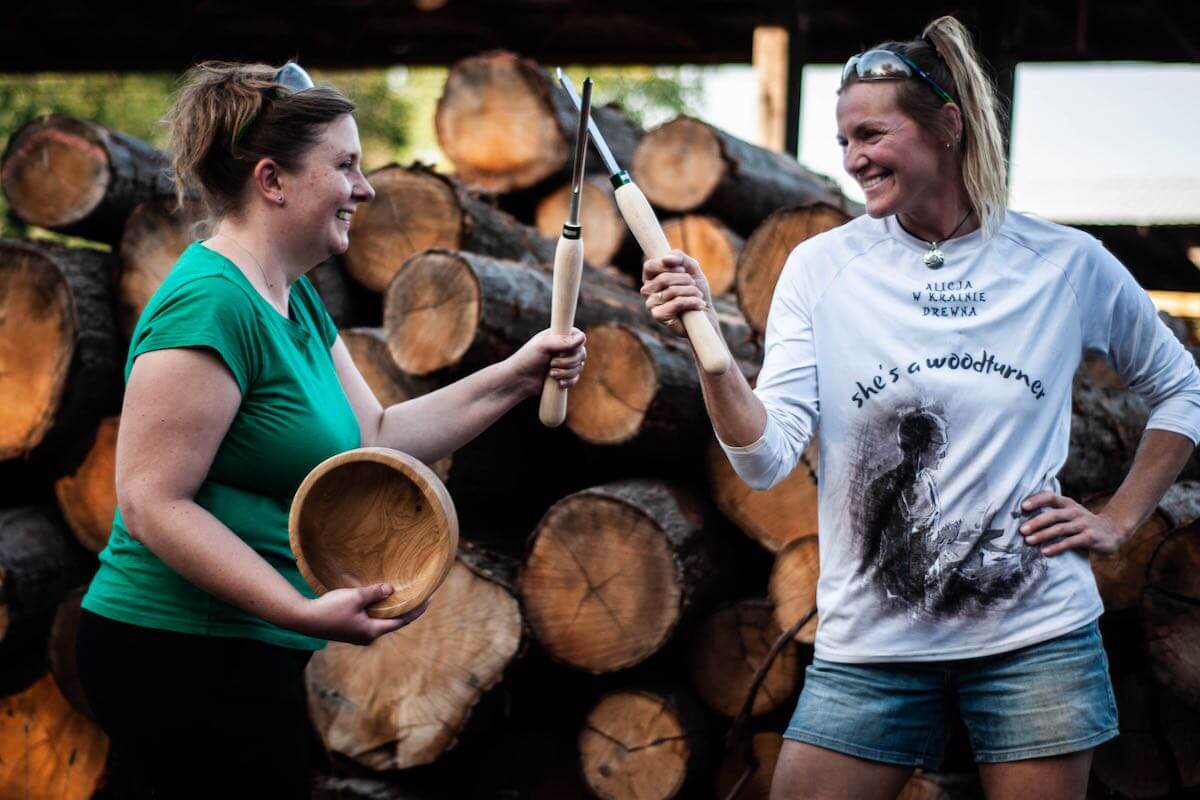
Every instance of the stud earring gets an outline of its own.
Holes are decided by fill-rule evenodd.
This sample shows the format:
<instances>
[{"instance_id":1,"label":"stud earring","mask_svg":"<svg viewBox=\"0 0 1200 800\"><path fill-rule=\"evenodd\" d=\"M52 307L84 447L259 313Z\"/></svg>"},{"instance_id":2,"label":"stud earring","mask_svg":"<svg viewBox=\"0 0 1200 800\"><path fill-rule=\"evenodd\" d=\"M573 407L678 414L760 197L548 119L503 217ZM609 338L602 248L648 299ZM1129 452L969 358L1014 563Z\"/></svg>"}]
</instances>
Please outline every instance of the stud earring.
<instances>
[{"instance_id":1,"label":"stud earring","mask_svg":"<svg viewBox=\"0 0 1200 800\"><path fill-rule=\"evenodd\" d=\"M281 195L277 195L275 199L277 203L281 205L284 204L284 197Z\"/></svg>"}]
</instances>

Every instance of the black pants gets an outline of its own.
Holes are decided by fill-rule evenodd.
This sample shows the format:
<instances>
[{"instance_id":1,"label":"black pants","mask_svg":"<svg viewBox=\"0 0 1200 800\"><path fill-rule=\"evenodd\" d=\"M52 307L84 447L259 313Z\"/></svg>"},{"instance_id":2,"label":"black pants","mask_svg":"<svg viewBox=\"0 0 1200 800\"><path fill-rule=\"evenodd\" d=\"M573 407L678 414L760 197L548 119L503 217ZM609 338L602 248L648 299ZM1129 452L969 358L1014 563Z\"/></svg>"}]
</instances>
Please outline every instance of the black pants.
<instances>
[{"instance_id":1,"label":"black pants","mask_svg":"<svg viewBox=\"0 0 1200 800\"><path fill-rule=\"evenodd\" d=\"M309 725L302 672L312 653L245 639L188 635L117 622L84 610L78 628L77 657L81 683L94 712L112 742L112 796L141 798L306 798L311 797Z\"/></svg>"}]
</instances>

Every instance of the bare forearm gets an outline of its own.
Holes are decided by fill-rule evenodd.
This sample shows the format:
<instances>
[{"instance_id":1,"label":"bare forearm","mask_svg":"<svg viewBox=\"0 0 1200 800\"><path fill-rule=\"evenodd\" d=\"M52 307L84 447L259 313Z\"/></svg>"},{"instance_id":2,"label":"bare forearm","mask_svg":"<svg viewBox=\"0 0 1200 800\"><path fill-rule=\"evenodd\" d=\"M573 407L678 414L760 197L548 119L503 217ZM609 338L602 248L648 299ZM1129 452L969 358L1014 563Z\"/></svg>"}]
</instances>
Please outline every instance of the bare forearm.
<instances>
[{"instance_id":1,"label":"bare forearm","mask_svg":"<svg viewBox=\"0 0 1200 800\"><path fill-rule=\"evenodd\" d=\"M274 624L294 629L304 599L286 579L246 543L209 512L191 499L149 501L131 522L132 532L166 564L193 584L223 601Z\"/></svg>"},{"instance_id":2,"label":"bare forearm","mask_svg":"<svg viewBox=\"0 0 1200 800\"><path fill-rule=\"evenodd\" d=\"M435 392L385 408L376 442L384 446L404 451L428 464L453 452L477 436L518 403L538 391L539 385L516 379L505 361L487 367Z\"/></svg>"},{"instance_id":3,"label":"bare forearm","mask_svg":"<svg viewBox=\"0 0 1200 800\"><path fill-rule=\"evenodd\" d=\"M715 430L721 441L732 446L744 446L754 443L762 436L766 426L767 417L764 405L753 392L746 379L734 365L725 373L719 376L709 375L697 366L701 379L702 393Z\"/></svg>"},{"instance_id":4,"label":"bare forearm","mask_svg":"<svg viewBox=\"0 0 1200 800\"><path fill-rule=\"evenodd\" d=\"M1128 538L1151 514L1167 490L1177 478L1194 450L1191 440L1180 434L1159 430L1146 430L1142 437L1132 467L1119 488L1110 499L1102 513L1115 521Z\"/></svg>"}]
</instances>

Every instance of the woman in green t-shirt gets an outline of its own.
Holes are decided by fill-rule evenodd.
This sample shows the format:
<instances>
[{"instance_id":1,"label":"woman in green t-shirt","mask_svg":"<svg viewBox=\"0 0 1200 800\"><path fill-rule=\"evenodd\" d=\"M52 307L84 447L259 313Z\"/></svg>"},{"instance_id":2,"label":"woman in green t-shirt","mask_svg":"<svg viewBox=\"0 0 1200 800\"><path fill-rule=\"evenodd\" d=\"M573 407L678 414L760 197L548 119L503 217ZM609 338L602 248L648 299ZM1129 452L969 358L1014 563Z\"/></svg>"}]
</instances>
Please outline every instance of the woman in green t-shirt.
<instances>
[{"instance_id":1,"label":"woman in green t-shirt","mask_svg":"<svg viewBox=\"0 0 1200 800\"><path fill-rule=\"evenodd\" d=\"M287 526L289 502L308 471L329 456L357 446L380 445L403 450L430 464L471 440L520 401L539 392L547 371L567 387L577 382L585 356L582 333L536 335L511 357L424 397L383 408L360 375L305 272L348 247L350 218L375 193L361 171L361 150L351 102L331 86L314 86L301 68L207 62L191 69L168 117L178 190L202 199L215 223L212 236L187 248L144 311L133 334L125 370L127 384L117 451L118 514L98 572L86 594L78 641L80 676L97 718L109 734L130 795L161 797L308 797L308 733L302 672L312 652L330 639L364 645L413 621L424 608L392 621L369 618L364 608L391 593L387 585L337 590L317 598L300 576L289 548Z\"/></svg>"}]
</instances>

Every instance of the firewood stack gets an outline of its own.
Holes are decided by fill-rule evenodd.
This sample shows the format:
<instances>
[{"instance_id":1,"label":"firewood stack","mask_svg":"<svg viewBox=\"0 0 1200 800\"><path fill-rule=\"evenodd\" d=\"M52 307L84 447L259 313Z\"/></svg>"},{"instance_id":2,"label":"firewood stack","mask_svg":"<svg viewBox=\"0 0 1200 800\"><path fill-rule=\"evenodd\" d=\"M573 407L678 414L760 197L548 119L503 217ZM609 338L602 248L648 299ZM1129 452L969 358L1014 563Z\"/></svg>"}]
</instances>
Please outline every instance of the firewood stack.
<instances>
[{"instance_id":1,"label":"firewood stack","mask_svg":"<svg viewBox=\"0 0 1200 800\"><path fill-rule=\"evenodd\" d=\"M520 406L471 444L434 466L456 500L464 543L459 560L420 621L365 648L334 643L316 655L307 671L311 718L330 755L321 761L320 797L517 796L539 798L764 798L816 633L815 617L763 665L776 640L814 607L818 575L816 443L779 487L755 493L736 476L712 436L688 346L655 327L638 292L641 260L602 175L589 178L583 205L586 261L576 323L588 333L589 362L560 429L539 426L536 399ZM0 167L3 189L13 212L31 224L108 244L108 250L0 241L0 393L6 413L0 436L5 482L0 528L0 696L0 796L34 796L33 780L87 797L100 784L107 743L88 717L73 668L72 644L80 594L105 543L116 502L113 480L122 366L135 320L181 250L197 236L198 212L168 200L161 152L93 123L49 116L12 133ZM491 52L455 64L437 110L436 131L458 175L392 164L371 172L376 200L354 216L350 251L310 272L364 377L385 404L417 397L509 355L549 322L554 241L563 219L573 114L544 69L509 52ZM761 365L763 330L774 286L790 249L860 212L825 177L687 116L645 132L615 108L599 108L595 119L660 214L671 243L699 257L718 293L717 309L737 367L753 381ZM1126 733L1098 756L1093 779L1114 797L1155 798L1200 785L1195 735L1200 719L1200 483L1180 481L1122 555L1093 561L1108 608L1105 632ZM1130 465L1147 409L1100 364L1088 363L1076 379L1071 457L1060 476L1066 493L1100 505ZM905 797L976 797L971 777L915 776ZM48 746L27 733L45 728ZM728 736L745 705L748 717Z\"/></svg>"}]
</instances>

